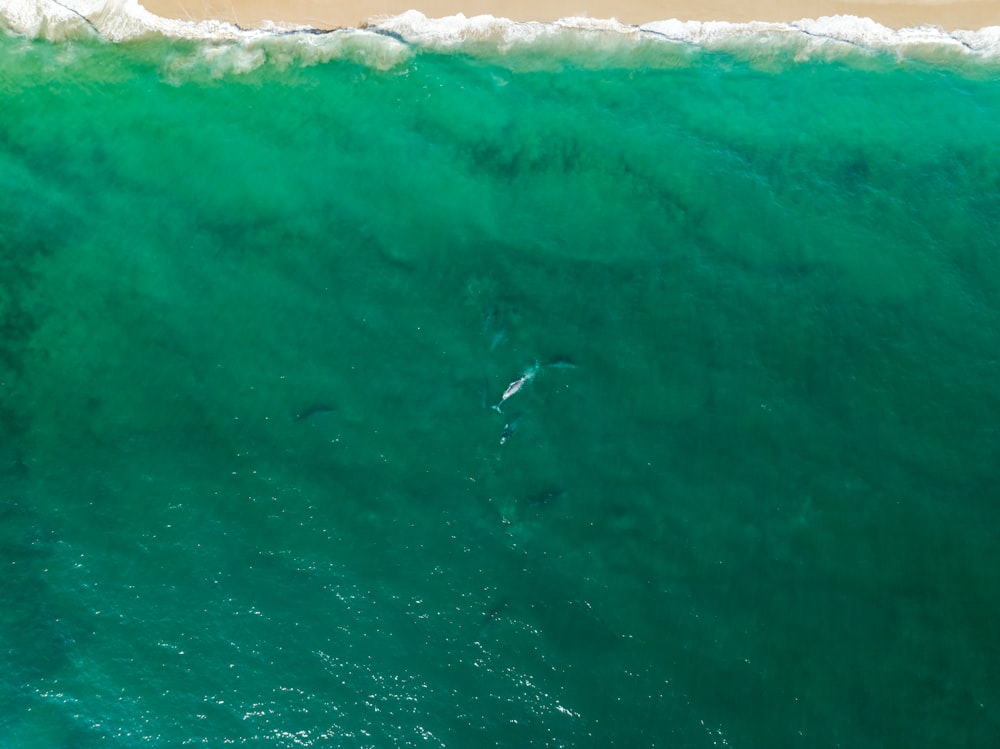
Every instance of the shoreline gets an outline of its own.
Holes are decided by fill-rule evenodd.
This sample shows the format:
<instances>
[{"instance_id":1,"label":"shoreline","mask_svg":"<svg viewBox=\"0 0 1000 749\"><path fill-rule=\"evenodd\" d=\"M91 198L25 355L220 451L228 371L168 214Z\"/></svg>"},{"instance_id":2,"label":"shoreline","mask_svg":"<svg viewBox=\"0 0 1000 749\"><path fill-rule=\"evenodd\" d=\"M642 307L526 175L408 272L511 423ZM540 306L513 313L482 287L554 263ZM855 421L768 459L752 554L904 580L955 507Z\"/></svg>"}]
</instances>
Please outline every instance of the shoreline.
<instances>
[{"instance_id":1,"label":"shoreline","mask_svg":"<svg viewBox=\"0 0 1000 749\"><path fill-rule=\"evenodd\" d=\"M807 18L841 15L869 18L890 29L936 26L948 31L960 30L971 31L1000 24L1000 0L750 0L743 2L736 0L639 0L624 8L614 0L543 0L537 3L526 0L139 0L145 9L158 16L179 21L224 21L248 29L258 28L269 22L322 29L360 27L377 19L399 15L414 8L429 18L440 18L462 14L467 17L487 15L523 22L531 21L550 22L569 17L614 18L624 24L634 25L667 20L743 23L753 22L792 22Z\"/></svg>"}]
</instances>

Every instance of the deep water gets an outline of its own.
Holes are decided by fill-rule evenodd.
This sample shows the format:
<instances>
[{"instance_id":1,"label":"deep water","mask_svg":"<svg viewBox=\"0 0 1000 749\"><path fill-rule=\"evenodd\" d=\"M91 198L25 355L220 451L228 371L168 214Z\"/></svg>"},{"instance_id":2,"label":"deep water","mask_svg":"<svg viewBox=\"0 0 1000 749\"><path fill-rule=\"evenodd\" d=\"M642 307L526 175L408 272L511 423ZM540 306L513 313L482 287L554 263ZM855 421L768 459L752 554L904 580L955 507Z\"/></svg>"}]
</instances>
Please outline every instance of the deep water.
<instances>
[{"instance_id":1,"label":"deep water","mask_svg":"<svg viewBox=\"0 0 1000 749\"><path fill-rule=\"evenodd\" d=\"M1000 441L1000 86L992 72L859 52L809 61L786 51L712 52L657 41L628 50L459 47L450 52L350 49L312 65L290 41L255 47L165 40L40 42L0 37L0 746L9 747L183 746L504 747L987 747L1000 733L1000 509L996 478ZM503 391L526 372L536 373L501 404Z\"/></svg>"}]
</instances>

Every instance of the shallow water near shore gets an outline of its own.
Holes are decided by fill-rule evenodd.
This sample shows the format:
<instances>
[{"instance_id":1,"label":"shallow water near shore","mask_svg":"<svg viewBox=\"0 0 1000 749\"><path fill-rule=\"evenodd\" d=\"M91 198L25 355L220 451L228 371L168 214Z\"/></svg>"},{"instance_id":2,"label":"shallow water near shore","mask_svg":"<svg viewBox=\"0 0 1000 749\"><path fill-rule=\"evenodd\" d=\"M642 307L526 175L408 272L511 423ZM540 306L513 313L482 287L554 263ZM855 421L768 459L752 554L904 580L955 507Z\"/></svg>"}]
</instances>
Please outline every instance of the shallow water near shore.
<instances>
[{"instance_id":1,"label":"shallow water near shore","mask_svg":"<svg viewBox=\"0 0 1000 749\"><path fill-rule=\"evenodd\" d=\"M1000 729L995 622L1000 618L996 473L1000 442L1000 85L974 63L944 66L860 52L803 61L782 48L715 52L679 45L467 47L441 52L355 37L309 61L293 38L263 46L170 40L43 42L0 36L0 378L1 584L0 744L9 747L122 745L624 747L987 746Z\"/></svg>"}]
</instances>

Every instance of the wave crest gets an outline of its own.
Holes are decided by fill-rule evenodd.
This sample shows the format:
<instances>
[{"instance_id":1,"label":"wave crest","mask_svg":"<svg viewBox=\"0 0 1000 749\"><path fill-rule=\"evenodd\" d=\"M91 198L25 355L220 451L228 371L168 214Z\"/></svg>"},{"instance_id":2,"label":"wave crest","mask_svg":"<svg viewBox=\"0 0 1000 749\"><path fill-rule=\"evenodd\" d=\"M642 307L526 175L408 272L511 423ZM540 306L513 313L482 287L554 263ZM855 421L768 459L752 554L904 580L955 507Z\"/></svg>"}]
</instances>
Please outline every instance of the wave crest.
<instances>
[{"instance_id":1,"label":"wave crest","mask_svg":"<svg viewBox=\"0 0 1000 749\"><path fill-rule=\"evenodd\" d=\"M232 70L287 54L307 63L343 56L379 68L391 67L407 56L406 49L445 51L459 48L465 53L499 58L524 50L585 64L643 64L669 64L681 47L738 53L756 59L779 57L783 62L889 52L904 58L935 62L1000 59L1000 25L972 31L947 31L931 26L893 30L868 19L842 15L784 23L741 23L665 20L634 26L611 20L568 18L552 23L522 23L492 16L429 18L416 11L374 19L362 29L343 29L330 32L302 27L270 25L250 30L220 21L190 22L159 17L146 10L137 0L5 0L0 7L0 25L17 35L53 41L98 37L114 43L152 36L270 46L276 54L248 54L226 53L235 60Z\"/></svg>"}]
</instances>

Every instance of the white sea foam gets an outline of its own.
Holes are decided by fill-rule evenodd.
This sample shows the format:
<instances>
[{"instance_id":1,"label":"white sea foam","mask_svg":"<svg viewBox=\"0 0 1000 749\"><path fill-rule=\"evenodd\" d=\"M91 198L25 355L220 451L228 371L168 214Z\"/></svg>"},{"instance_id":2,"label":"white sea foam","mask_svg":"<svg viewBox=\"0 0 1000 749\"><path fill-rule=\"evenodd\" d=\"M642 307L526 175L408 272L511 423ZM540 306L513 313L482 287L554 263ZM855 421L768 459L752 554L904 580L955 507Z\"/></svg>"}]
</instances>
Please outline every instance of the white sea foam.
<instances>
[{"instance_id":1,"label":"white sea foam","mask_svg":"<svg viewBox=\"0 0 1000 749\"><path fill-rule=\"evenodd\" d=\"M637 25L625 25L613 19L567 18L551 23L517 22L488 15L468 17L461 14L433 20L413 9L397 16L375 18L364 30L340 30L333 35L360 34L382 36L387 46L403 44L440 50L461 46L487 47L500 52L530 44L580 38L596 43L600 40L616 44L633 40L672 42L712 49L734 49L765 40L794 48L796 58L836 52L840 49L858 49L935 57L943 51L986 58L1000 58L1000 26L949 32L933 26L892 30L869 19L843 15L785 23L754 22L740 23L666 20ZM300 50L317 47L335 55L342 45L321 41L331 34L308 34L310 28L271 24L249 31L222 21L194 22L163 18L150 13L136 0L0 0L0 25L19 35L56 41L96 35L110 41L124 41L147 36L251 42L293 35L301 36Z\"/></svg>"},{"instance_id":2,"label":"white sea foam","mask_svg":"<svg viewBox=\"0 0 1000 749\"><path fill-rule=\"evenodd\" d=\"M203 38L232 38L238 36L239 29L221 22L192 23L161 18L149 12L134 0L0 0L0 23L12 31L30 37L57 41L97 34L111 41L121 41L146 35L157 34L174 37Z\"/></svg>"}]
</instances>

